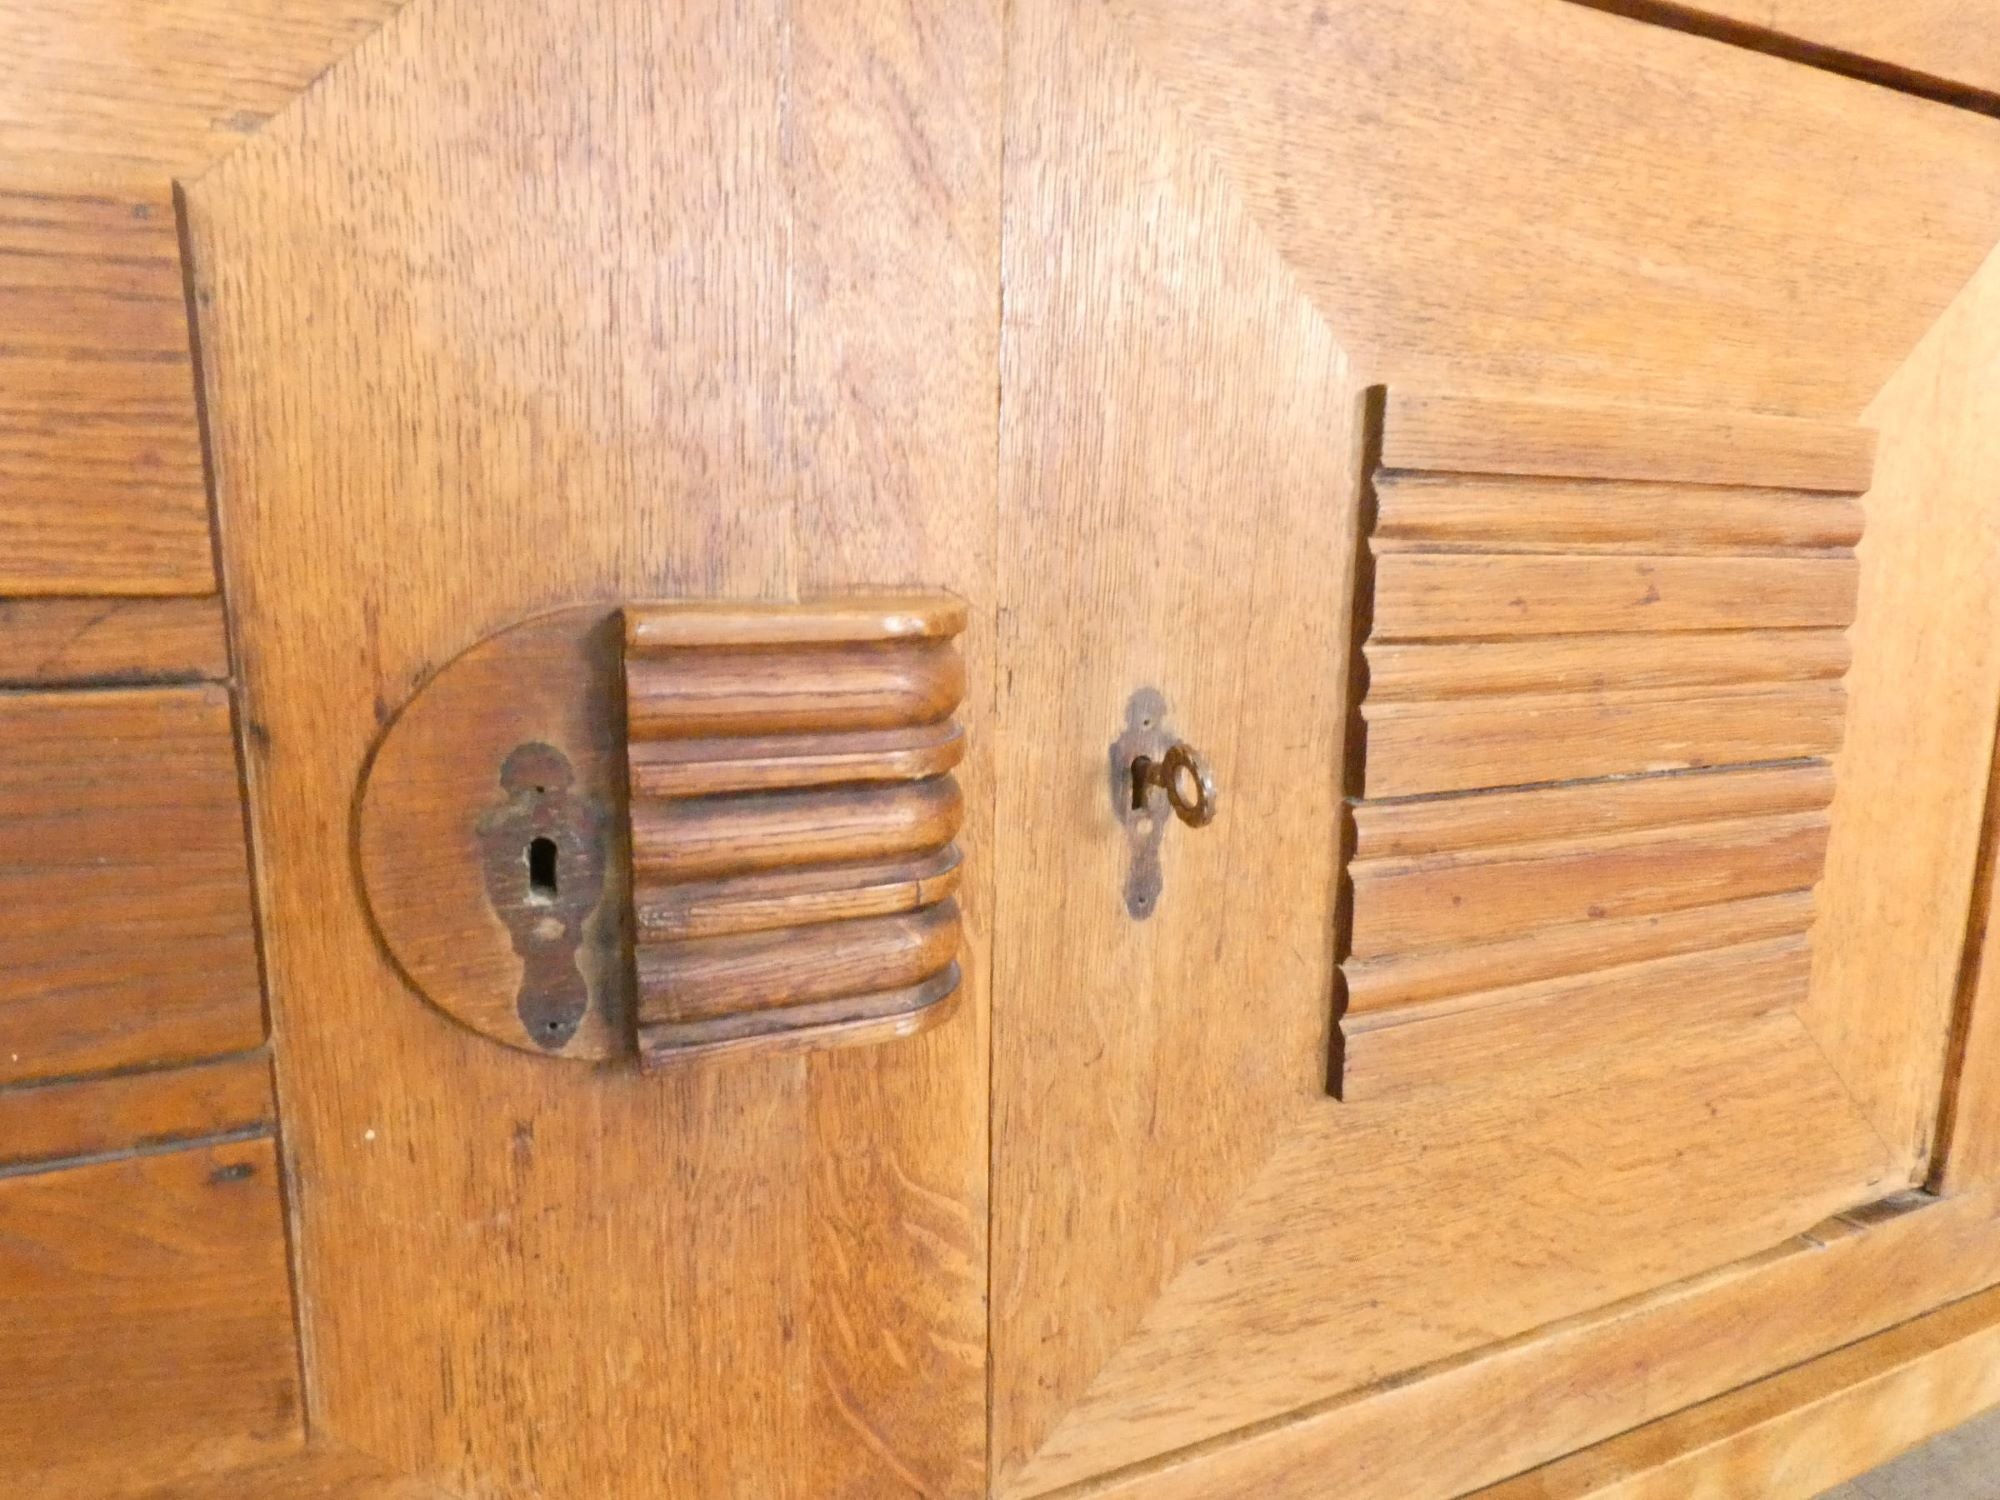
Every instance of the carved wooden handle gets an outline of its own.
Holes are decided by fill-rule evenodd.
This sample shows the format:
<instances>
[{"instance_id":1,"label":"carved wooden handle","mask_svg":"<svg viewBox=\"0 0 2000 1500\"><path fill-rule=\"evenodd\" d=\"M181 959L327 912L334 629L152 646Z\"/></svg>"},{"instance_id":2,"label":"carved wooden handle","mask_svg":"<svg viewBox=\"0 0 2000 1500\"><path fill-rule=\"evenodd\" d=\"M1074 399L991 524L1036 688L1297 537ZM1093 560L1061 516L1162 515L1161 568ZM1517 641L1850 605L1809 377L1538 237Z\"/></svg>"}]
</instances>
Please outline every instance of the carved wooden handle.
<instances>
[{"instance_id":1,"label":"carved wooden handle","mask_svg":"<svg viewBox=\"0 0 2000 1500\"><path fill-rule=\"evenodd\" d=\"M672 603L563 609L488 637L431 677L390 724L365 773L358 840L363 879L382 940L406 977L441 1010L486 1036L527 1051L597 1061L636 1056L646 1066L719 1053L846 1045L912 1034L946 1018L958 989L961 794L953 774L965 747L953 714L964 692L962 601L931 594L860 597L793 605Z\"/></svg>"},{"instance_id":2,"label":"carved wooden handle","mask_svg":"<svg viewBox=\"0 0 2000 1500\"><path fill-rule=\"evenodd\" d=\"M666 605L627 609L625 660L639 1051L648 1064L696 1053L755 1047L848 1043L906 1034L940 1018L957 985L960 792L951 773L963 754L963 735L951 718L964 692L964 668L954 641L965 623L961 602L934 595L757 609Z\"/></svg>"}]
</instances>

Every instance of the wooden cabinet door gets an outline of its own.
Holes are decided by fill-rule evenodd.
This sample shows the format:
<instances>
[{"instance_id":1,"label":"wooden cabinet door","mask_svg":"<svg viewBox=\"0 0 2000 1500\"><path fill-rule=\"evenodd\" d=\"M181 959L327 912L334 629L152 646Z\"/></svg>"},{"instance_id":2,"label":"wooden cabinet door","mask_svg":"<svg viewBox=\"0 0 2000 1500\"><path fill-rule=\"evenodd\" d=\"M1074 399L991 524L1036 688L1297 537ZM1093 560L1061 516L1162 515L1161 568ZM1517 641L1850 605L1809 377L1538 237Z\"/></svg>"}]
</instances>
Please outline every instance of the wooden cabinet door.
<instances>
[{"instance_id":1,"label":"wooden cabinet door","mask_svg":"<svg viewBox=\"0 0 2000 1500\"><path fill-rule=\"evenodd\" d=\"M1161 1473L1183 1451L1731 1265L1921 1180L1930 1151L2000 675L1995 554L1972 443L1942 423L1994 395L1967 283L2000 233L1994 121L1554 0L1329 4L527 4L416 0L182 193L226 597L234 640L313 1428L456 1496L1032 1496ZM373 928L355 864L356 798L382 731L429 676L472 644L537 611L588 601L797 598L884 586L952 590L966 601L962 1004L945 1026L879 1047L693 1062L647 1075L500 1048L421 1003ZM1213 776L1214 821L1186 827L1132 780L1134 748L1180 742ZM1429 1482L1359 1452L1346 1493L1412 1494Z\"/></svg>"}]
</instances>

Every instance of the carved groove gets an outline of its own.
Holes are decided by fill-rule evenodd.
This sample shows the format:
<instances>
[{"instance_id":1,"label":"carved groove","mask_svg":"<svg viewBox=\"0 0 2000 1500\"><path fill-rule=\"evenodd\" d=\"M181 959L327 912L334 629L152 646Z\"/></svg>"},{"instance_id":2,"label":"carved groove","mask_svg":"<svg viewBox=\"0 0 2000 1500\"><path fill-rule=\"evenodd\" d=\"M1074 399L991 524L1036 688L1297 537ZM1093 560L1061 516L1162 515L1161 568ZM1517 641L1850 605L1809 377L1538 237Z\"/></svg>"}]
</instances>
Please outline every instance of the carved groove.
<instances>
[{"instance_id":1,"label":"carved groove","mask_svg":"<svg viewBox=\"0 0 2000 1500\"><path fill-rule=\"evenodd\" d=\"M840 1045L908 1035L942 1019L957 988L959 854L952 842L963 819L963 801L952 771L963 756L963 736L950 718L964 692L964 668L953 638L964 628L963 604L947 596L895 596L795 606L650 605L626 610L626 662L639 1054L648 1065L725 1051Z\"/></svg>"},{"instance_id":2,"label":"carved groove","mask_svg":"<svg viewBox=\"0 0 2000 1500\"><path fill-rule=\"evenodd\" d=\"M1736 951L1805 934L1826 851L1832 756L1841 740L1861 522L1873 437L1864 431L1753 417L1390 396L1381 401L1359 678L1365 749L1349 770L1355 846L1345 877L1351 916L1342 965L1347 1065L1365 1070L1385 1030L1555 992L1576 999L1638 963Z\"/></svg>"}]
</instances>

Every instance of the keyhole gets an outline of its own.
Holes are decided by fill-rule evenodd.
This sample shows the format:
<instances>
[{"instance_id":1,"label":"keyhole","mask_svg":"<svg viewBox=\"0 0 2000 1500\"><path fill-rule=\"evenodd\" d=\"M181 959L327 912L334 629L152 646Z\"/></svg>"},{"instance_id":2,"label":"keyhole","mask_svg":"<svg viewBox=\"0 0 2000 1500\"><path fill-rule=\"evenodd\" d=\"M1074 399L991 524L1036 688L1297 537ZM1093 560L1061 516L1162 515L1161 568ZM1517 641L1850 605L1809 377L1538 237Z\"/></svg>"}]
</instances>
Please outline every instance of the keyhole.
<instances>
[{"instance_id":1,"label":"keyhole","mask_svg":"<svg viewBox=\"0 0 2000 1500\"><path fill-rule=\"evenodd\" d=\"M530 899L552 901L558 893L558 880L557 869L558 847L554 840L546 837L536 837L527 845L526 858L528 869Z\"/></svg>"},{"instance_id":2,"label":"keyhole","mask_svg":"<svg viewBox=\"0 0 2000 1500\"><path fill-rule=\"evenodd\" d=\"M1149 757L1141 756L1134 760L1131 770L1132 790L1131 809L1140 812L1146 808L1153 764Z\"/></svg>"}]
</instances>

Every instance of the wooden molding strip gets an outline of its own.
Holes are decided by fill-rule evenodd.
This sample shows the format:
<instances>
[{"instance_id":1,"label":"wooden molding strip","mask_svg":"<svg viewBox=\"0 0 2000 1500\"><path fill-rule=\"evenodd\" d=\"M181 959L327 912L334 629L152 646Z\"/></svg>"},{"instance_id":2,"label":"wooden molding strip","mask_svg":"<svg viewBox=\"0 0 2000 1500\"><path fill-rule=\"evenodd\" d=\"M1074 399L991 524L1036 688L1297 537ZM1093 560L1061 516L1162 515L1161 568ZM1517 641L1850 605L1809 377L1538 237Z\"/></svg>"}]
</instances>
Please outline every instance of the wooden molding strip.
<instances>
[{"instance_id":1,"label":"wooden molding strip","mask_svg":"<svg viewBox=\"0 0 2000 1500\"><path fill-rule=\"evenodd\" d=\"M1844 629L1854 618L1859 567L1852 555L1785 556L1559 555L1509 553L1393 553L1377 558L1371 642L1483 639L1560 635L1817 628Z\"/></svg>"},{"instance_id":2,"label":"wooden molding strip","mask_svg":"<svg viewBox=\"0 0 2000 1500\"><path fill-rule=\"evenodd\" d=\"M1727 486L1703 487L1534 477L1382 474L1375 483L1377 513L1372 535L1376 545L1395 544L1409 549L1476 546L1488 551L1652 548L1672 552L1851 549L1860 538L1865 513L1858 501L1844 494Z\"/></svg>"},{"instance_id":3,"label":"wooden molding strip","mask_svg":"<svg viewBox=\"0 0 2000 1500\"><path fill-rule=\"evenodd\" d=\"M1911 1195L1874 1214L1845 1216L1746 1260L1375 1386L1052 1493L1069 1500L1208 1500L1219 1495L1254 1495L1260 1500L1448 1500L1559 1458L1566 1447L1602 1441L2000 1283L2000 1193L1984 1188L1950 1200Z\"/></svg>"},{"instance_id":4,"label":"wooden molding strip","mask_svg":"<svg viewBox=\"0 0 2000 1500\"><path fill-rule=\"evenodd\" d=\"M268 1056L260 1051L184 1066L0 1089L0 1175L24 1169L50 1170L76 1158L97 1158L199 1139L269 1133L276 1119Z\"/></svg>"},{"instance_id":5,"label":"wooden molding strip","mask_svg":"<svg viewBox=\"0 0 2000 1500\"><path fill-rule=\"evenodd\" d=\"M1818 811L1830 805L1834 784L1832 766L1817 760L1797 764L1727 768L1409 801L1367 801L1352 808L1356 834L1355 861L1413 857L1547 841L1553 828L1578 839L1630 830L1668 828L1758 815Z\"/></svg>"},{"instance_id":6,"label":"wooden molding strip","mask_svg":"<svg viewBox=\"0 0 2000 1500\"><path fill-rule=\"evenodd\" d=\"M0 600L0 688L130 685L227 679L229 666L222 607L218 596L178 598L37 598Z\"/></svg>"},{"instance_id":7,"label":"wooden molding strip","mask_svg":"<svg viewBox=\"0 0 2000 1500\"><path fill-rule=\"evenodd\" d=\"M1386 405L1381 460L1384 470L1579 478L1788 489L1858 494L1868 489L1873 466L1874 434L1867 429L1738 413L1645 407L1587 407L1392 391Z\"/></svg>"},{"instance_id":8,"label":"wooden molding strip","mask_svg":"<svg viewBox=\"0 0 2000 1500\"><path fill-rule=\"evenodd\" d=\"M2000 1404L2000 1289L1987 1291L1478 1493L1472 1500L1676 1500L1694 1494L1757 1496L1761 1500L1808 1500L1940 1433Z\"/></svg>"},{"instance_id":9,"label":"wooden molding strip","mask_svg":"<svg viewBox=\"0 0 2000 1500\"><path fill-rule=\"evenodd\" d=\"M1644 830L1403 860L1370 860L1350 866L1353 897L1352 958L1377 959L1461 943L1494 941L1568 923L1597 923L1808 889L1816 880L1829 831L1824 812L1781 813L1664 830Z\"/></svg>"},{"instance_id":10,"label":"wooden molding strip","mask_svg":"<svg viewBox=\"0 0 2000 1500\"><path fill-rule=\"evenodd\" d=\"M1363 791L1369 798L1431 795L1660 772L1830 757L1842 743L1846 706L1845 688L1838 680L1808 681L1364 705L1367 757Z\"/></svg>"},{"instance_id":11,"label":"wooden molding strip","mask_svg":"<svg viewBox=\"0 0 2000 1500\"><path fill-rule=\"evenodd\" d=\"M1482 641L1371 644L1365 651L1371 704L1722 686L1836 680L1846 672L1852 652L1844 630L1822 629L1637 634L1615 637L1593 634Z\"/></svg>"}]
</instances>

